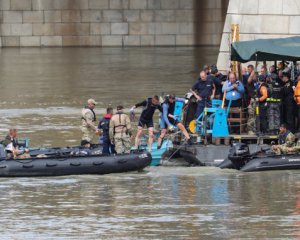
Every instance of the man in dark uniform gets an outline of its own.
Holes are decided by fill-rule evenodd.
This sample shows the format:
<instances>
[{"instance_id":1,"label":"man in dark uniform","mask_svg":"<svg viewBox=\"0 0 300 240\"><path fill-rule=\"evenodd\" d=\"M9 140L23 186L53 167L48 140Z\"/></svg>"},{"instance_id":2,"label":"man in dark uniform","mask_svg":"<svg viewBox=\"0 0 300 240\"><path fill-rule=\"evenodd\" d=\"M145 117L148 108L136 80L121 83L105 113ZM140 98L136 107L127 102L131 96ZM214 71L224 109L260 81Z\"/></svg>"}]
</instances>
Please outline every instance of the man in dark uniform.
<instances>
[{"instance_id":1,"label":"man in dark uniform","mask_svg":"<svg viewBox=\"0 0 300 240\"><path fill-rule=\"evenodd\" d=\"M257 90L257 95L256 102L260 103L259 104L259 112L260 128L260 132L264 134L265 132L266 134L268 126L267 117L267 105L268 91L266 81L266 77L265 75L262 75L258 76L258 82L259 86Z\"/></svg>"},{"instance_id":2,"label":"man in dark uniform","mask_svg":"<svg viewBox=\"0 0 300 240\"><path fill-rule=\"evenodd\" d=\"M268 130L269 134L277 134L280 124L280 113L282 98L282 85L280 80L277 75L278 74L272 73L268 79L269 79L268 86L268 96L267 100L268 104L267 114L268 120Z\"/></svg>"},{"instance_id":3,"label":"man in dark uniform","mask_svg":"<svg viewBox=\"0 0 300 240\"><path fill-rule=\"evenodd\" d=\"M102 153L107 154L116 153L115 151L115 147L112 143L111 145L111 141L109 137L109 125L111 118L113 114L113 109L109 107L108 109L107 107L106 113L103 118L99 121L98 128L98 129L102 131L103 141L103 148Z\"/></svg>"},{"instance_id":4,"label":"man in dark uniform","mask_svg":"<svg viewBox=\"0 0 300 240\"><path fill-rule=\"evenodd\" d=\"M154 135L154 127L153 118L154 114L157 109L162 113L162 108L159 101L159 97L155 95L151 98L146 99L142 102L135 105L131 108L131 112L133 112L135 108L142 107L144 108L141 114L138 125L138 129L137 134L135 140L135 149L139 149L138 148L144 127L146 126L148 130L149 139L148 140L148 149L150 153L152 151L152 147Z\"/></svg>"},{"instance_id":5,"label":"man in dark uniform","mask_svg":"<svg viewBox=\"0 0 300 240\"><path fill-rule=\"evenodd\" d=\"M211 105L211 101L214 97L215 93L215 85L211 79L207 78L207 75L204 70L200 72L200 77L197 82L193 85L192 90L193 95L196 97L198 104L197 103L196 119L200 116L203 111L205 107L210 107Z\"/></svg>"},{"instance_id":6,"label":"man in dark uniform","mask_svg":"<svg viewBox=\"0 0 300 240\"><path fill-rule=\"evenodd\" d=\"M227 78L226 76L219 72L217 66L215 65L211 65L210 71L210 75L208 75L208 78L211 78L213 81L215 85L215 99L222 99L223 95L222 90L223 85Z\"/></svg>"},{"instance_id":7,"label":"man in dark uniform","mask_svg":"<svg viewBox=\"0 0 300 240\"><path fill-rule=\"evenodd\" d=\"M282 117L283 122L287 124L288 128L291 132L294 132L295 130L295 107L294 94L294 90L293 88L294 86L291 80L290 79L290 74L286 72L283 72L283 80L284 84L283 89L282 108Z\"/></svg>"}]
</instances>

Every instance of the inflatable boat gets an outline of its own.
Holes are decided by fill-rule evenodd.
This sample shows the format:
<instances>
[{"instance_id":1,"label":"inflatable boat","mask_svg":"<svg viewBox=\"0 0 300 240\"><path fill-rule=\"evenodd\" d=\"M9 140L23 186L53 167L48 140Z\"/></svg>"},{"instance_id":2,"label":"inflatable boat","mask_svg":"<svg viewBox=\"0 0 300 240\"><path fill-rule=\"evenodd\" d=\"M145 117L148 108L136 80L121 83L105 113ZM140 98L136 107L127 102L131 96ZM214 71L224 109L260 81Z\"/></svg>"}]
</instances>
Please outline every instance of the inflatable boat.
<instances>
[{"instance_id":1,"label":"inflatable boat","mask_svg":"<svg viewBox=\"0 0 300 240\"><path fill-rule=\"evenodd\" d=\"M231 168L246 172L260 171L275 170L283 170L300 169L300 154L275 155L274 153L270 153L267 149L263 149L255 154L250 154L249 148L247 144L239 144L234 145L231 149L229 153L228 158L223 161L219 166L221 168Z\"/></svg>"},{"instance_id":2,"label":"inflatable boat","mask_svg":"<svg viewBox=\"0 0 300 240\"><path fill-rule=\"evenodd\" d=\"M5 159L3 156L3 152L1 153L0 168L0 177L23 177L46 176L78 175L81 174L100 174L119 173L133 171L138 171L150 165L152 159L151 154L145 151L121 155L87 155L55 154L50 155L44 154L40 154L36 156L30 156L30 158L22 159Z\"/></svg>"}]
</instances>

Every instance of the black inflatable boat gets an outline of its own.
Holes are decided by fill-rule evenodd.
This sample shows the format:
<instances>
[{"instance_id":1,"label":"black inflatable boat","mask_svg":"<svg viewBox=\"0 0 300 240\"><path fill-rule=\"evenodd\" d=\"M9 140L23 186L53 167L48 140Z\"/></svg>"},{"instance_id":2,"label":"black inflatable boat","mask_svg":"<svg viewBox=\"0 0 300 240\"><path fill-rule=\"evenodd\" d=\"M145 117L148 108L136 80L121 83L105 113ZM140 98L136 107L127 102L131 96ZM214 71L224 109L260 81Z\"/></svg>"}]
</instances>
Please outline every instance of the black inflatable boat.
<instances>
[{"instance_id":1,"label":"black inflatable boat","mask_svg":"<svg viewBox=\"0 0 300 240\"><path fill-rule=\"evenodd\" d=\"M43 158L35 157L24 159L7 159L3 158L0 161L0 177L22 177L45 176L79 175L80 174L102 174L117 173L141 170L150 165L152 159L151 154L145 151L121 155L95 155L83 156L61 155L44 156Z\"/></svg>"},{"instance_id":2,"label":"black inflatable boat","mask_svg":"<svg viewBox=\"0 0 300 240\"><path fill-rule=\"evenodd\" d=\"M244 144L238 143L231 148L227 159L226 159L218 166L221 168L231 168L239 170L246 172L258 171L275 170L283 170L300 169L300 155L298 154L280 155L276 155L272 153L268 153L267 149L260 151L254 154L250 154L248 145Z\"/></svg>"}]
</instances>

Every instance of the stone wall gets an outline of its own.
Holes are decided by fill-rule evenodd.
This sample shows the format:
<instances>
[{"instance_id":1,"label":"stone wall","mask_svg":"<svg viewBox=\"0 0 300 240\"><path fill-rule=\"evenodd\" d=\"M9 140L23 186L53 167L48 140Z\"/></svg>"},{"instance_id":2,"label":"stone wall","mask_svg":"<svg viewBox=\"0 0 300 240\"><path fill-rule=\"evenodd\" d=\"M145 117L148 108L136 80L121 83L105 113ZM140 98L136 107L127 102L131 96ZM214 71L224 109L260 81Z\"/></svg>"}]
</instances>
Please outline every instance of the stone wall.
<instances>
[{"instance_id":1,"label":"stone wall","mask_svg":"<svg viewBox=\"0 0 300 240\"><path fill-rule=\"evenodd\" d=\"M231 28L231 24L239 24L240 32L240 41L252 40L266 38L282 38L300 35L300 0L252 0L248 2L244 0L230 0L224 27L218 60L218 69L225 71L229 68L229 56L230 54L229 49L230 43L229 43Z\"/></svg>"},{"instance_id":2,"label":"stone wall","mask_svg":"<svg viewBox=\"0 0 300 240\"><path fill-rule=\"evenodd\" d=\"M224 5L224 0L105 0L0 0L0 43L4 47L62 46L180 46L203 45L219 45L223 27L223 20L226 12L227 4Z\"/></svg>"}]
</instances>

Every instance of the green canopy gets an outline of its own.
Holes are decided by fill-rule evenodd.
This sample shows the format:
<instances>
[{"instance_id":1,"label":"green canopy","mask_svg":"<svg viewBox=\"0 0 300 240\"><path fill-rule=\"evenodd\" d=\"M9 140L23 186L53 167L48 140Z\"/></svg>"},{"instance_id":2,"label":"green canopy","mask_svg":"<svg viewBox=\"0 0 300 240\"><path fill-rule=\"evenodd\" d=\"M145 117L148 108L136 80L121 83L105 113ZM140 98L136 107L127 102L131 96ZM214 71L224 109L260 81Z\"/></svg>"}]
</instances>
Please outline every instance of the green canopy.
<instances>
[{"instance_id":1,"label":"green canopy","mask_svg":"<svg viewBox=\"0 0 300 240\"><path fill-rule=\"evenodd\" d=\"M247 41L235 42L231 44L231 61L237 61L243 63L251 61L274 61L278 60L279 61L283 60L288 61L300 61L300 37L292 37L288 38L268 39L260 39L251 41Z\"/></svg>"}]
</instances>

